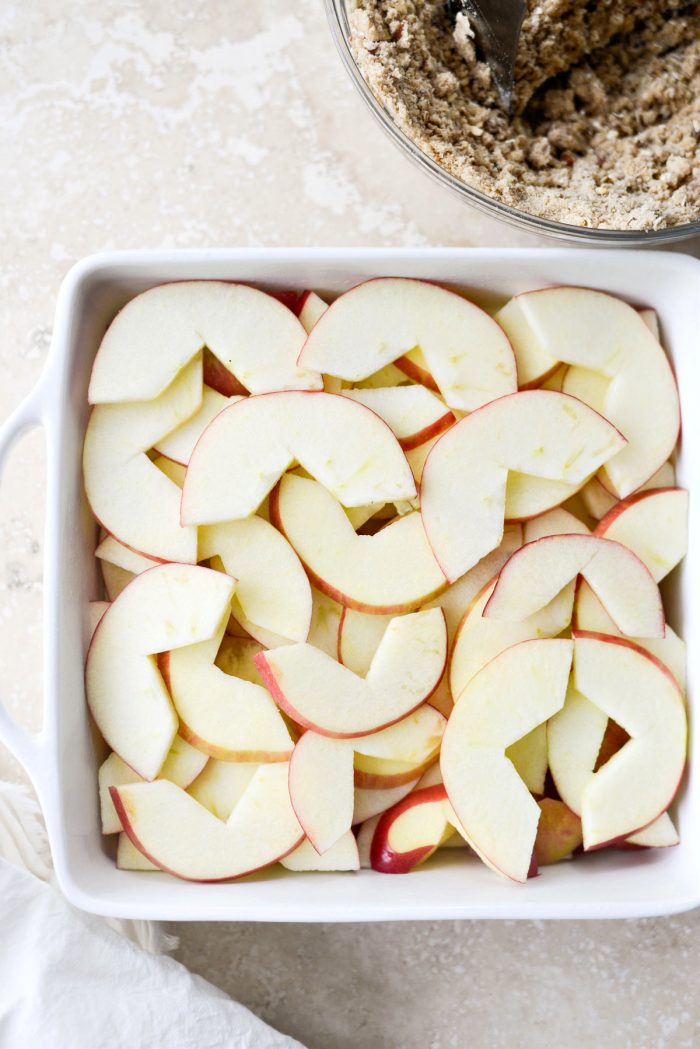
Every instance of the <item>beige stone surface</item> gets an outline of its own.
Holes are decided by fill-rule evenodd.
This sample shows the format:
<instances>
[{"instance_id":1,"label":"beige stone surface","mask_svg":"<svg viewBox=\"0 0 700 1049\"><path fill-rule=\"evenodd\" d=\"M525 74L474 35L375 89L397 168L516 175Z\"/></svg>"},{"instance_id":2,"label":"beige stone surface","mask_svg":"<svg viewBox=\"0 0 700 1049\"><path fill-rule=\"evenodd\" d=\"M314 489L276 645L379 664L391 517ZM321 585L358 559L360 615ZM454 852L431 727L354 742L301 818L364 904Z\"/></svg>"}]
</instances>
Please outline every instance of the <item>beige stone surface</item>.
<instances>
[{"instance_id":1,"label":"beige stone surface","mask_svg":"<svg viewBox=\"0 0 700 1049\"><path fill-rule=\"evenodd\" d=\"M0 12L0 317L0 419L29 391L38 377L50 342L54 302L61 279L74 261L95 250L134 247L197 247L237 245L532 245L539 241L474 213L410 165L385 139L350 86L330 41L320 1L215 4L204 0L60 0L5 3ZM679 1047L699 1045L700 918L695 913L681 918L614 924L467 923L342 926L181 925L179 958L314 1049L429 1049L543 1046ZM41 718L41 595L44 472L42 435L34 432L20 442L3 478L0 502L0 695L20 723L37 728ZM0 776L20 779L23 773L5 750L0 752Z\"/></svg>"}]
</instances>

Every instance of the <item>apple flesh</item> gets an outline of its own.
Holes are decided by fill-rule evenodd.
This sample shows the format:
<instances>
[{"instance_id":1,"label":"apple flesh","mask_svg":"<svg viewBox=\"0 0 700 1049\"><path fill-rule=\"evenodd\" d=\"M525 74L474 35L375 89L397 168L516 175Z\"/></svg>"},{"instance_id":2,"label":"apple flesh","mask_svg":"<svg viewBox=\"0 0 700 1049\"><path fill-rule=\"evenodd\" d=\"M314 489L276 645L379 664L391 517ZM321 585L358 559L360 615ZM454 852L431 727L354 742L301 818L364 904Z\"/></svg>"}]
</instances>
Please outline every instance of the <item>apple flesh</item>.
<instances>
[{"instance_id":1,"label":"apple flesh","mask_svg":"<svg viewBox=\"0 0 700 1049\"><path fill-rule=\"evenodd\" d=\"M395 618L387 629L365 678L359 677L313 646L301 644L287 646L256 655L256 662L267 687L282 710L298 724L322 734L338 738L361 737L393 724L417 709L432 693L437 686L444 670L447 644L444 617L440 610L434 609Z\"/></svg>"},{"instance_id":2,"label":"apple flesh","mask_svg":"<svg viewBox=\"0 0 700 1049\"><path fill-rule=\"evenodd\" d=\"M665 631L665 620L662 602L658 587L646 566L626 545L596 536L576 534L546 536L525 545L513 554L501 570L494 590L483 612L483 617L509 622L521 622L549 604L563 588L580 575L591 587L622 632L632 636L663 638Z\"/></svg>"},{"instance_id":3,"label":"apple flesh","mask_svg":"<svg viewBox=\"0 0 700 1049\"><path fill-rule=\"evenodd\" d=\"M225 397L205 384L203 388L201 405L198 411L180 426L158 441L155 449L160 455L184 466L187 465L197 442L208 425L225 408L241 399L240 397Z\"/></svg>"},{"instance_id":4,"label":"apple flesh","mask_svg":"<svg viewBox=\"0 0 700 1049\"><path fill-rule=\"evenodd\" d=\"M287 782L289 765L285 764L259 766L244 794L226 822L219 820L187 793L168 781L162 780L110 788L117 813L132 844L158 867L186 880L206 882L222 881L248 874L276 862L296 848L304 837L290 801Z\"/></svg>"},{"instance_id":5,"label":"apple flesh","mask_svg":"<svg viewBox=\"0 0 700 1049\"><path fill-rule=\"evenodd\" d=\"M589 850L631 835L648 825L667 809L678 788L684 770L687 736L687 724L683 698L676 681L666 667L644 650L626 640L601 635L575 638L574 688L625 730L631 738L618 753L595 773L583 792L581 806L584 847Z\"/></svg>"},{"instance_id":6,"label":"apple flesh","mask_svg":"<svg viewBox=\"0 0 700 1049\"><path fill-rule=\"evenodd\" d=\"M210 758L203 770L187 787L187 792L197 801L219 819L226 821L242 797L260 765L252 762L231 762Z\"/></svg>"},{"instance_id":7,"label":"apple flesh","mask_svg":"<svg viewBox=\"0 0 700 1049\"><path fill-rule=\"evenodd\" d=\"M356 839L349 829L330 847L320 856L309 840L304 841L292 852L280 860L281 865L287 870L299 872L309 872L354 871L360 869L360 859Z\"/></svg>"},{"instance_id":8,"label":"apple flesh","mask_svg":"<svg viewBox=\"0 0 700 1049\"><path fill-rule=\"evenodd\" d=\"M496 400L458 422L436 442L426 461L421 480L421 511L430 545L448 580L453 582L501 542L504 527L506 484L509 470L580 487L601 465L624 448L624 437L609 423L583 403L556 392L532 390ZM551 508L556 502L541 507L541 511Z\"/></svg>"},{"instance_id":9,"label":"apple flesh","mask_svg":"<svg viewBox=\"0 0 700 1049\"><path fill-rule=\"evenodd\" d=\"M429 857L438 847L446 835L452 836L452 828L447 821L445 804L447 796L444 786L439 785L415 791L381 816L375 828L370 849L370 862L373 869L380 872L393 874L408 873Z\"/></svg>"},{"instance_id":10,"label":"apple flesh","mask_svg":"<svg viewBox=\"0 0 700 1049\"><path fill-rule=\"evenodd\" d=\"M328 305L317 293L311 290L307 290L302 295L299 301L298 317L306 333L308 334L322 315L326 312Z\"/></svg>"},{"instance_id":11,"label":"apple flesh","mask_svg":"<svg viewBox=\"0 0 700 1049\"><path fill-rule=\"evenodd\" d=\"M301 736L294 749L289 766L289 793L297 817L307 837L318 854L322 855L351 829L354 801L352 746L341 740L327 738L309 730Z\"/></svg>"},{"instance_id":12,"label":"apple flesh","mask_svg":"<svg viewBox=\"0 0 700 1049\"><path fill-rule=\"evenodd\" d=\"M402 278L378 278L359 285L339 297L322 316L309 335L299 358L300 366L324 372L352 382L359 381L417 348L421 350L430 372L449 407L470 411L502 395L514 392L517 387L514 356L509 342L502 330L490 316L467 300L432 283Z\"/></svg>"},{"instance_id":13,"label":"apple flesh","mask_svg":"<svg viewBox=\"0 0 700 1049\"><path fill-rule=\"evenodd\" d=\"M270 295L246 285L215 281L185 281L156 286L131 299L113 321L103 339L93 366L88 395L90 404L149 400L161 394L189 362L206 347L246 390L255 393L292 389L321 389L321 376L297 366L296 362L306 336L303 326L292 312Z\"/></svg>"},{"instance_id":14,"label":"apple flesh","mask_svg":"<svg viewBox=\"0 0 700 1049\"><path fill-rule=\"evenodd\" d=\"M141 777L125 764L117 754L112 753L101 765L98 774L102 829L103 834L115 833L122 830L109 793L109 787L143 781ZM185 789L201 774L208 761L208 756L190 745L180 736L176 736L169 753L159 773L159 778L166 779Z\"/></svg>"},{"instance_id":15,"label":"apple flesh","mask_svg":"<svg viewBox=\"0 0 700 1049\"><path fill-rule=\"evenodd\" d=\"M517 300L524 322L542 350L553 358L597 374L609 383L600 404L600 384L596 384L593 398L605 416L628 440L626 447L602 467L601 480L612 493L622 499L638 488L669 458L677 441L680 419L678 393L669 361L658 341L635 309L613 295L582 288L558 287L522 294ZM579 388L579 394L586 395L586 390Z\"/></svg>"},{"instance_id":16,"label":"apple flesh","mask_svg":"<svg viewBox=\"0 0 700 1049\"><path fill-rule=\"evenodd\" d=\"M145 779L154 779L164 763L178 729L178 720L169 695L156 664L155 654L212 638L227 612L234 586L232 579L208 569L188 565L168 564L137 575L112 604L99 623L89 647L86 666L86 689L89 708L102 735L112 750Z\"/></svg>"},{"instance_id":17,"label":"apple flesh","mask_svg":"<svg viewBox=\"0 0 700 1049\"><path fill-rule=\"evenodd\" d=\"M399 443L387 425L371 410L342 396L327 393L287 392L242 399L220 413L204 432L191 457L182 494L181 518L184 524L208 524L244 518L255 512L285 471L296 462L320 482L346 507L415 497L417 488ZM229 467L236 462L235 484ZM347 433L352 433L353 441L347 441Z\"/></svg>"},{"instance_id":18,"label":"apple flesh","mask_svg":"<svg viewBox=\"0 0 700 1049\"><path fill-rule=\"evenodd\" d=\"M434 753L419 761L404 761L397 759L376 758L355 752L354 765L354 780L356 788L387 790L402 786L421 777L426 770L435 760L438 754Z\"/></svg>"},{"instance_id":19,"label":"apple flesh","mask_svg":"<svg viewBox=\"0 0 700 1049\"><path fill-rule=\"evenodd\" d=\"M180 490L150 460L146 454L157 442L192 416L200 407L202 395L201 357L189 364L167 390L150 402L102 405L93 409L88 423L83 450L83 470L86 493L93 513L104 528L124 544L152 559L196 563L197 530L180 524Z\"/></svg>"},{"instance_id":20,"label":"apple flesh","mask_svg":"<svg viewBox=\"0 0 700 1049\"><path fill-rule=\"evenodd\" d=\"M391 808L409 794L418 783L419 779L412 779L408 783L392 788L361 788L356 786L354 792L353 825L362 824L385 811Z\"/></svg>"},{"instance_id":21,"label":"apple flesh","mask_svg":"<svg viewBox=\"0 0 700 1049\"><path fill-rule=\"evenodd\" d=\"M304 641L308 638L312 613L312 597L310 585L299 558L287 540L269 523L258 517L199 528L198 558L204 560L216 556L220 557L225 572L237 580L236 599L247 621L291 641Z\"/></svg>"},{"instance_id":22,"label":"apple flesh","mask_svg":"<svg viewBox=\"0 0 700 1049\"><path fill-rule=\"evenodd\" d=\"M618 499L609 492L597 477L593 477L581 490L580 495L587 513L597 521L601 520L617 503ZM658 488L675 488L675 470L671 462L667 461L660 468L645 484L641 485L637 492L645 491Z\"/></svg>"},{"instance_id":23,"label":"apple flesh","mask_svg":"<svg viewBox=\"0 0 700 1049\"><path fill-rule=\"evenodd\" d=\"M95 551L95 557L102 561L106 561L124 570L133 576L156 566L159 562L136 552L110 535L106 535L101 541Z\"/></svg>"},{"instance_id":24,"label":"apple flesh","mask_svg":"<svg viewBox=\"0 0 700 1049\"><path fill-rule=\"evenodd\" d=\"M410 385L381 388L344 390L343 396L362 404L380 416L392 430L404 451L417 447L448 429L455 421L455 416L434 393L421 385Z\"/></svg>"},{"instance_id":25,"label":"apple flesh","mask_svg":"<svg viewBox=\"0 0 700 1049\"><path fill-rule=\"evenodd\" d=\"M513 880L524 882L530 871L540 813L540 809L505 753L507 748L554 715L564 704L575 643L564 639L527 640L503 651L472 678L463 691L448 722L443 741L440 764L446 790L464 837L491 866Z\"/></svg>"},{"instance_id":26,"label":"apple flesh","mask_svg":"<svg viewBox=\"0 0 700 1049\"><path fill-rule=\"evenodd\" d=\"M215 663L223 632L223 624L217 634L209 640L164 653L160 658L159 665L180 722L180 733L191 743L212 757L227 761L276 762L290 760L292 741L283 719L265 688L224 672Z\"/></svg>"},{"instance_id":27,"label":"apple flesh","mask_svg":"<svg viewBox=\"0 0 700 1049\"><path fill-rule=\"evenodd\" d=\"M664 489L639 492L616 504L598 524L595 534L620 543L632 550L647 567L657 583L665 578L686 555L688 546L688 492L679 488ZM629 633L642 633L637 630Z\"/></svg>"},{"instance_id":28,"label":"apple flesh","mask_svg":"<svg viewBox=\"0 0 700 1049\"><path fill-rule=\"evenodd\" d=\"M538 803L541 811L535 844L536 859L539 867L553 864L569 858L582 843L581 819L561 801L543 797Z\"/></svg>"},{"instance_id":29,"label":"apple flesh","mask_svg":"<svg viewBox=\"0 0 700 1049\"><path fill-rule=\"evenodd\" d=\"M287 473L273 492L270 502L271 520L296 550L314 585L342 605L377 615L406 612L418 608L446 587L446 580L429 546L420 512L412 512L391 522L374 535L357 535L338 501L317 482Z\"/></svg>"}]
</instances>

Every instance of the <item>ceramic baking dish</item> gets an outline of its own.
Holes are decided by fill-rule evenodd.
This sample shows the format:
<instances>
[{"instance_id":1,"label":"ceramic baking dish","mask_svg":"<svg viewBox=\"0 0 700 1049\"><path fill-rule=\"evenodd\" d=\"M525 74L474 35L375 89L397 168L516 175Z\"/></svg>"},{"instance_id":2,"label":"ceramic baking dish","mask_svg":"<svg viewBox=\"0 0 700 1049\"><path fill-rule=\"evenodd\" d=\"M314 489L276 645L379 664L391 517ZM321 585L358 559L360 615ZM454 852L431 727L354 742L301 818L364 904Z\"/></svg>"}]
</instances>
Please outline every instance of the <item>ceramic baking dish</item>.
<instances>
[{"instance_id":1,"label":"ceramic baking dish","mask_svg":"<svg viewBox=\"0 0 700 1049\"><path fill-rule=\"evenodd\" d=\"M119 308L134 294L163 281L204 278L246 281L271 289L311 287L337 293L368 277L386 274L428 278L461 287L481 301L499 302L518 292L560 282L600 288L619 294L636 306L653 306L659 313L664 339L677 373L683 406L684 434L678 462L678 484L700 491L700 354L700 263L683 255L579 250L402 250L292 249L183 252L131 252L93 256L73 267L60 290L51 353L38 387L0 429L0 466L19 433L36 424L46 427L48 466L44 630L44 728L37 737L23 732L0 705L0 737L25 765L37 789L46 818L58 881L71 903L104 915L174 920L353 921L456 918L597 918L643 916L681 911L700 904L700 780L693 760L700 747L700 734L693 732L688 773L675 809L683 844L673 849L629 852L606 850L578 862L560 864L522 886L502 880L477 861L446 851L418 871L402 877L363 871L356 874L290 874L279 869L229 884L192 884L158 873L120 872L113 863L114 838L100 834L96 778L101 753L91 733L84 696L83 667L87 638L87 602L100 594L93 556L96 534L81 488L81 448L87 416L86 390L92 361L103 332ZM692 541L689 556L669 582L669 620L688 642L690 696L700 676L700 545ZM691 499L690 536L699 535L698 503Z\"/></svg>"}]
</instances>

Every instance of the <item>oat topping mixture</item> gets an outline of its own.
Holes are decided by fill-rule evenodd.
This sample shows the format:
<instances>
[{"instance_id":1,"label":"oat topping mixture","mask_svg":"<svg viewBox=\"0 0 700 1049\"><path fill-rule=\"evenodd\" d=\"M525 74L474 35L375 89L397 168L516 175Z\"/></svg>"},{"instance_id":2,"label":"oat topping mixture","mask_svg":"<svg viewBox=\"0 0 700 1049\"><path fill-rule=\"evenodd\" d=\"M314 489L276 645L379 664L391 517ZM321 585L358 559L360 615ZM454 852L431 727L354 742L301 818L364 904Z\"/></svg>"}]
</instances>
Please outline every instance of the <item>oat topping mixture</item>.
<instances>
[{"instance_id":1,"label":"oat topping mixture","mask_svg":"<svg viewBox=\"0 0 700 1049\"><path fill-rule=\"evenodd\" d=\"M431 158L468 185L508 205L543 218L587 227L633 230L657 229L700 219L700 4L669 0L588 0L529 0L516 67L515 114L510 118L500 109L488 66L478 58L467 19L459 15L456 26L443 0L351 0L352 48L364 78L398 125Z\"/></svg>"}]
</instances>

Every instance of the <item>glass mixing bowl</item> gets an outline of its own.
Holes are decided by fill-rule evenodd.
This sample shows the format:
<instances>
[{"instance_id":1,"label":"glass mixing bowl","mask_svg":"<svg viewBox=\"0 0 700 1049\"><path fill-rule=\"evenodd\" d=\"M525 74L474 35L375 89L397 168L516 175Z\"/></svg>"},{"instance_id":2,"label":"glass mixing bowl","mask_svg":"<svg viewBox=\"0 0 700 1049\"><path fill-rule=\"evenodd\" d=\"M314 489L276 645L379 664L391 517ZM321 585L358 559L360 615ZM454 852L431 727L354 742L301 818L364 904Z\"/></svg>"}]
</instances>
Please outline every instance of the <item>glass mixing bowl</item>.
<instances>
[{"instance_id":1,"label":"glass mixing bowl","mask_svg":"<svg viewBox=\"0 0 700 1049\"><path fill-rule=\"evenodd\" d=\"M421 151L415 144L395 123L391 115L367 85L354 59L350 45L350 29L346 0L324 0L331 31L340 56L362 98L375 118L394 143L418 166L461 198L463 202L491 216L527 231L566 240L577 240L600 246L664 246L676 241L700 235L700 220L658 230L640 231L583 228L576 225L547 220L506 205L472 188L453 176Z\"/></svg>"}]
</instances>

